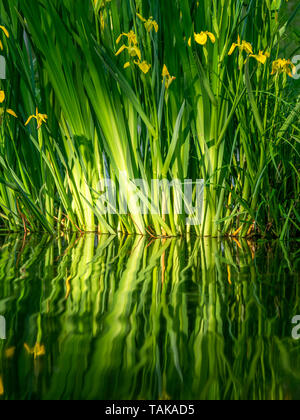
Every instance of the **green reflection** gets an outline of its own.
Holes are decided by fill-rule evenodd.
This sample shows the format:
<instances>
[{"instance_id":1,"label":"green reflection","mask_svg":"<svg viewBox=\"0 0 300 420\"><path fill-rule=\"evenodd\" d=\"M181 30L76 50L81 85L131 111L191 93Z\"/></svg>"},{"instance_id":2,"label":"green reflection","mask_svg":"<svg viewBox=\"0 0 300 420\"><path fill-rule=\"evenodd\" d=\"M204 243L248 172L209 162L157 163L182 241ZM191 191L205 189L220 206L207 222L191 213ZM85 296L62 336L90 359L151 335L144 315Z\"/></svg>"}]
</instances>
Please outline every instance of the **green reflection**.
<instances>
[{"instance_id":1,"label":"green reflection","mask_svg":"<svg viewBox=\"0 0 300 420\"><path fill-rule=\"evenodd\" d=\"M299 248L298 243L285 246L280 242L255 244L250 242L222 241L211 239L181 240L173 239L151 241L137 237L117 238L91 235L82 237L63 237L55 241L47 236L22 238L14 236L0 238L0 315L5 317L7 325L7 340L0 340L0 398L5 399L300 399L300 342L292 339L292 318L300 313L299 296Z\"/></svg>"}]
</instances>

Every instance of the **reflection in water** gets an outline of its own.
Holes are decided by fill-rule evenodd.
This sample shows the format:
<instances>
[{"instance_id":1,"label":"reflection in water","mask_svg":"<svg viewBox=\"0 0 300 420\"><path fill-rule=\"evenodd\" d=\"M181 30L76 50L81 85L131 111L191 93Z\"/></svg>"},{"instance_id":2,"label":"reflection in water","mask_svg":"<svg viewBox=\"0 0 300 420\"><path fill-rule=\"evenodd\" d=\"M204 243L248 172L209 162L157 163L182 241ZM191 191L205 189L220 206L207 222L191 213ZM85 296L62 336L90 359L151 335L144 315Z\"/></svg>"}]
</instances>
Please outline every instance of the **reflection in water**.
<instances>
[{"instance_id":1,"label":"reflection in water","mask_svg":"<svg viewBox=\"0 0 300 420\"><path fill-rule=\"evenodd\" d=\"M0 315L5 317L7 326L7 340L0 340L0 399L296 399L300 398L300 342L291 339L292 318L300 313L299 296L299 254L297 243L286 248L282 243L261 243L255 245L249 242L207 240L158 240L150 242L142 238L128 238L96 237L92 235L80 238L74 237L53 240L48 237L30 237L25 240L12 236L0 238Z\"/></svg>"}]
</instances>

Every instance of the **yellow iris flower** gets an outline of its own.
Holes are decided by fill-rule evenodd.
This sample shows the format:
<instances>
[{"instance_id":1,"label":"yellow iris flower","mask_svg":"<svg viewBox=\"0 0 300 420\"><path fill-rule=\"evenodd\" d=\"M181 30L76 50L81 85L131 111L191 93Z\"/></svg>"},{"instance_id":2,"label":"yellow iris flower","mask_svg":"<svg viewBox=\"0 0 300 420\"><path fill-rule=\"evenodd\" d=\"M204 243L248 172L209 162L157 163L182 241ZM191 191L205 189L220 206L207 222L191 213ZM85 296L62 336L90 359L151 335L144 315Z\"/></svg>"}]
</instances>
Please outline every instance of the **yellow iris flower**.
<instances>
[{"instance_id":1,"label":"yellow iris flower","mask_svg":"<svg viewBox=\"0 0 300 420\"><path fill-rule=\"evenodd\" d=\"M129 46L123 45L118 51L115 55L117 56L123 52L124 50L128 50L129 55L132 57L136 57L137 56L141 61L141 53L140 49L136 46Z\"/></svg>"},{"instance_id":2,"label":"yellow iris flower","mask_svg":"<svg viewBox=\"0 0 300 420\"><path fill-rule=\"evenodd\" d=\"M238 37L238 41L237 43L233 43L228 54L229 56L232 55L236 48L239 48L240 52L246 51L245 52L248 54L252 54L253 56L253 49L251 43L248 42L243 40L242 42L239 35Z\"/></svg>"},{"instance_id":3,"label":"yellow iris flower","mask_svg":"<svg viewBox=\"0 0 300 420\"><path fill-rule=\"evenodd\" d=\"M149 31L149 34L154 27L155 32L157 33L159 29L159 27L157 23L153 18L154 17L150 17L148 20L144 18L144 17L137 13L138 18L143 22L148 33Z\"/></svg>"},{"instance_id":4,"label":"yellow iris flower","mask_svg":"<svg viewBox=\"0 0 300 420\"><path fill-rule=\"evenodd\" d=\"M0 90L0 104L2 104L5 100L6 96L4 91L2 90ZM18 118L15 112L11 109L6 109L6 113L7 113L15 117L16 118Z\"/></svg>"},{"instance_id":5,"label":"yellow iris flower","mask_svg":"<svg viewBox=\"0 0 300 420\"><path fill-rule=\"evenodd\" d=\"M38 112L38 108L36 108L36 113L35 115L31 115L28 119L25 124L26 127L32 119L36 119L38 124L37 128L39 129L42 125L42 124L47 122L47 120L48 116L45 114L41 114Z\"/></svg>"},{"instance_id":6,"label":"yellow iris flower","mask_svg":"<svg viewBox=\"0 0 300 420\"><path fill-rule=\"evenodd\" d=\"M290 61L292 60L281 59L277 59L279 60L274 61L272 65L272 75L284 73L286 73L288 76L293 77L293 73L294 75L296 71L296 66Z\"/></svg>"},{"instance_id":7,"label":"yellow iris flower","mask_svg":"<svg viewBox=\"0 0 300 420\"><path fill-rule=\"evenodd\" d=\"M171 76L166 65L164 65L162 75L163 79L163 83L165 80L165 84L167 90L175 79L176 81L176 77Z\"/></svg>"},{"instance_id":8,"label":"yellow iris flower","mask_svg":"<svg viewBox=\"0 0 300 420\"><path fill-rule=\"evenodd\" d=\"M116 41L117 45L118 45L123 37L127 37L128 39L129 45L138 45L136 34L132 30L128 33L123 33L118 37Z\"/></svg>"},{"instance_id":9,"label":"yellow iris flower","mask_svg":"<svg viewBox=\"0 0 300 420\"><path fill-rule=\"evenodd\" d=\"M134 61L134 64L136 64L144 74L147 74L149 71L151 67L152 66L145 61L141 62L139 59L138 61ZM131 65L130 61L129 63L128 61L126 64L125 62L124 69L125 69L129 68Z\"/></svg>"},{"instance_id":10,"label":"yellow iris flower","mask_svg":"<svg viewBox=\"0 0 300 420\"><path fill-rule=\"evenodd\" d=\"M261 51L259 51L259 54L255 55L256 54L250 54L250 57L252 57L256 59L259 63L264 64L266 63L268 57L269 59L270 55L268 52L263 53L265 52Z\"/></svg>"},{"instance_id":11,"label":"yellow iris flower","mask_svg":"<svg viewBox=\"0 0 300 420\"><path fill-rule=\"evenodd\" d=\"M123 45L118 51L115 55L117 56L123 52L124 50L128 50L129 55L132 57L136 57L137 56L141 61L141 53L140 49L136 46L129 46Z\"/></svg>"},{"instance_id":12,"label":"yellow iris flower","mask_svg":"<svg viewBox=\"0 0 300 420\"><path fill-rule=\"evenodd\" d=\"M134 32L130 31L129 33L122 33L118 38L116 41L117 44L119 44L121 40L124 36L128 38L128 41L129 45L124 45L117 51L116 56L120 55L123 51L127 50L128 52L131 57L138 57L139 61L141 61L141 52L139 48L138 49L138 44L136 36ZM129 67L126 62L125 66Z\"/></svg>"},{"instance_id":13,"label":"yellow iris flower","mask_svg":"<svg viewBox=\"0 0 300 420\"><path fill-rule=\"evenodd\" d=\"M203 46L208 42L208 39L210 39L213 44L216 42L216 38L214 34L208 31L203 31L200 33L194 33L194 38L196 43ZM191 37L188 42L188 45L191 46Z\"/></svg>"}]
</instances>

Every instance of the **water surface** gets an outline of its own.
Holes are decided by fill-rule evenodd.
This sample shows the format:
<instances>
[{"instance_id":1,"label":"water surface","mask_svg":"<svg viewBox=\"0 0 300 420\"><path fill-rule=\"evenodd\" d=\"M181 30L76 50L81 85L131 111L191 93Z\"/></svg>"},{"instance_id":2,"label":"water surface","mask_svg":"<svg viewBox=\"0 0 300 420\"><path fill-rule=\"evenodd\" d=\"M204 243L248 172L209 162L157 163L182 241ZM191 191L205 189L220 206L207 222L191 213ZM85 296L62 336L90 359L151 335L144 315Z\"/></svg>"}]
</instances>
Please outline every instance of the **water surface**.
<instances>
[{"instance_id":1,"label":"water surface","mask_svg":"<svg viewBox=\"0 0 300 420\"><path fill-rule=\"evenodd\" d=\"M299 243L228 241L205 239L148 241L142 238L118 238L90 235L82 237L74 236L53 239L47 236L32 236L25 238L12 235L0 237L0 315L6 319L6 340L0 340L0 400L71 399L300 399L300 342L292 338L292 318L300 312L299 287L300 258Z\"/></svg>"}]
</instances>

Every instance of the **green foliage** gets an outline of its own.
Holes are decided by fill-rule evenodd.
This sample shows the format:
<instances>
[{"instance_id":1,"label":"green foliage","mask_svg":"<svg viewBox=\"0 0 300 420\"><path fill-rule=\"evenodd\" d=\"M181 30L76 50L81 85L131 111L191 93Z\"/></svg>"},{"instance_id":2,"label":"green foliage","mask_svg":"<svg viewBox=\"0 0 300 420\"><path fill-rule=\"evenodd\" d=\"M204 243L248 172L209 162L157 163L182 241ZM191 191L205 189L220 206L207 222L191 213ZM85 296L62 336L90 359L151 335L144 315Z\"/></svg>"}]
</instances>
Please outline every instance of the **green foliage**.
<instances>
[{"instance_id":1,"label":"green foliage","mask_svg":"<svg viewBox=\"0 0 300 420\"><path fill-rule=\"evenodd\" d=\"M122 232L156 236L174 236L192 232L200 236L232 236L268 235L286 238L296 235L299 230L299 98L293 87L294 81L285 74L271 75L272 63L279 58L292 58L283 54L283 42L291 27L293 10L286 11L283 1L213 1L175 0L154 1L138 0L84 1L75 7L71 0L39 0L34 8L26 1L13 0L0 3L1 23L10 31L10 37L3 40L8 66L8 79L1 83L7 97L4 103L0 142L0 210L3 230L72 230L108 233ZM131 198L134 192L131 181L118 185L119 171L126 172L129 179L142 179L149 188L151 179L205 179L203 224L187 229L185 217L177 215L173 206L169 215L136 214L136 204L130 200L129 215L122 215L118 202L113 215L104 214L100 198L103 179L108 177ZM237 49L232 55L228 55L232 44L239 38L251 43L254 55L261 51L270 55L264 64ZM47 122L37 131L35 119L25 128L24 123L36 110L49 116ZM117 38L133 30L136 35L135 51L126 50L116 55L122 45L131 46L127 37ZM193 35L204 31L214 35L203 46L197 43ZM140 193L141 201L149 208L149 193ZM17 113L18 119L5 112L8 107ZM165 64L171 76L161 77ZM140 68L145 62L151 66L147 73ZM140 16L147 20L151 15L150 30ZM165 203L157 202L161 211ZM157 32L152 20L158 23Z\"/></svg>"}]
</instances>

